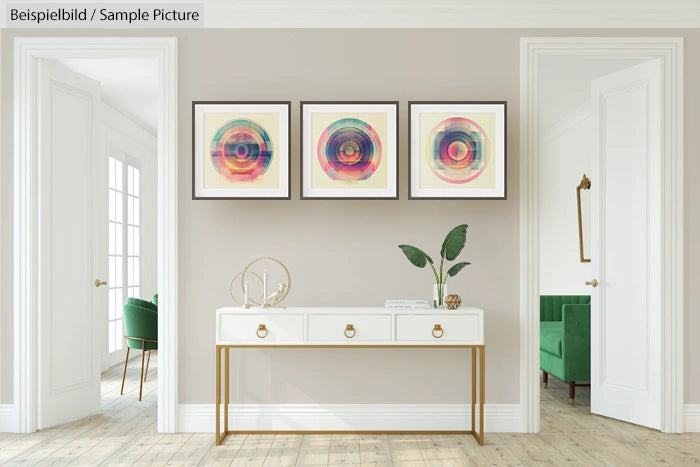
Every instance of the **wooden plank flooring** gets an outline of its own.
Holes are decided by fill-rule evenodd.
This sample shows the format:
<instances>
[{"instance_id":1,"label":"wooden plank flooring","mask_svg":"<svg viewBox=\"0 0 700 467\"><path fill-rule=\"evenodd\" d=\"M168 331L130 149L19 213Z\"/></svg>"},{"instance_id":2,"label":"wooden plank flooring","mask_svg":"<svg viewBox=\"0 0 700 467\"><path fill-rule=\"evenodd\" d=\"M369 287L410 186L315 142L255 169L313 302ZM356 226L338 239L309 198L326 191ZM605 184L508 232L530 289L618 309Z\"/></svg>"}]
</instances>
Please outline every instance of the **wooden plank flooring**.
<instances>
[{"instance_id":1,"label":"wooden plank flooring","mask_svg":"<svg viewBox=\"0 0 700 467\"><path fill-rule=\"evenodd\" d=\"M142 402L138 401L139 356L130 361L124 395L120 397L121 366L111 368L103 374L103 405L101 413L69 424L31 434L0 433L0 465L81 466L111 465L236 466L451 466L484 465L640 465L700 466L700 433L668 435L648 429L590 414L589 388L577 388L577 405L569 406L567 385L550 378L549 388L542 390L542 432L538 434L488 433L483 448L469 435L229 435L222 446L215 447L213 434L157 434L156 406L157 354L154 352Z\"/></svg>"}]
</instances>

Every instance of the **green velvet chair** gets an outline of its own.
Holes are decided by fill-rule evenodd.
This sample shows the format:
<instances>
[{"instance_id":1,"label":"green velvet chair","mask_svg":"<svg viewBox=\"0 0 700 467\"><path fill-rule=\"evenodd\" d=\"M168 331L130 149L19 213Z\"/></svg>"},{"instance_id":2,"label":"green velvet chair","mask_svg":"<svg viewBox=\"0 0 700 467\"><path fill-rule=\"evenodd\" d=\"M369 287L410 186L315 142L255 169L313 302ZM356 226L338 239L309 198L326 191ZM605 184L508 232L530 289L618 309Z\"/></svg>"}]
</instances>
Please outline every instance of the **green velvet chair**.
<instances>
[{"instance_id":1,"label":"green velvet chair","mask_svg":"<svg viewBox=\"0 0 700 467\"><path fill-rule=\"evenodd\" d=\"M139 349L142 351L141 358L141 372L140 381L139 402L142 398L143 383L146 379L150 362L151 350L157 350L157 343L158 333L157 329L158 323L157 304L136 298L129 297L123 307L123 315L125 331L125 337L127 345L127 351L120 394L123 394L124 384L129 357L130 349ZM146 364L144 374L144 358L147 350L148 352L148 361Z\"/></svg>"},{"instance_id":2,"label":"green velvet chair","mask_svg":"<svg viewBox=\"0 0 700 467\"><path fill-rule=\"evenodd\" d=\"M132 297L128 297L126 303L129 304L138 306L152 310L157 312L158 310L157 301L149 301L138 298Z\"/></svg>"},{"instance_id":3,"label":"green velvet chair","mask_svg":"<svg viewBox=\"0 0 700 467\"><path fill-rule=\"evenodd\" d=\"M543 382L546 389L549 374L569 384L569 403L573 405L575 397L575 386L590 386L582 382L590 382L590 295L571 296L542 295L540 299L540 367L543 372Z\"/></svg>"}]
</instances>

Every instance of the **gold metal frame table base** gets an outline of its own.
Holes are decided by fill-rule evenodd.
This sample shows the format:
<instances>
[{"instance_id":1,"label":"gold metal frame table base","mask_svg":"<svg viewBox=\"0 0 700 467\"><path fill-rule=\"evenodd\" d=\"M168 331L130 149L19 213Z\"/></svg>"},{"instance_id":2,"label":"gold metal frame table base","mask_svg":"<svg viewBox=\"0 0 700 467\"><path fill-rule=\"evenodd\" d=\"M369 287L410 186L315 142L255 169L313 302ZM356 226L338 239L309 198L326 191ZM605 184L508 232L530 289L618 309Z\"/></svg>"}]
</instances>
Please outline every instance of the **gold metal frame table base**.
<instances>
[{"instance_id":1,"label":"gold metal frame table base","mask_svg":"<svg viewBox=\"0 0 700 467\"><path fill-rule=\"evenodd\" d=\"M228 434L471 434L480 445L484 445L484 428L485 358L485 345L479 345L365 345L309 345L305 344L293 345L216 345L216 446L220 445ZM458 348L471 349L471 387L472 391L471 406L471 430L449 430L421 431L407 430L369 431L355 430L351 431L343 430L306 430L302 431L284 430L228 430L228 411L230 388L230 367L229 352L231 348L377 348L428 348L432 349L441 348ZM221 355L224 350L224 373L223 432L221 428L221 362ZM477 350L479 354L479 432L476 431L477 381Z\"/></svg>"}]
</instances>

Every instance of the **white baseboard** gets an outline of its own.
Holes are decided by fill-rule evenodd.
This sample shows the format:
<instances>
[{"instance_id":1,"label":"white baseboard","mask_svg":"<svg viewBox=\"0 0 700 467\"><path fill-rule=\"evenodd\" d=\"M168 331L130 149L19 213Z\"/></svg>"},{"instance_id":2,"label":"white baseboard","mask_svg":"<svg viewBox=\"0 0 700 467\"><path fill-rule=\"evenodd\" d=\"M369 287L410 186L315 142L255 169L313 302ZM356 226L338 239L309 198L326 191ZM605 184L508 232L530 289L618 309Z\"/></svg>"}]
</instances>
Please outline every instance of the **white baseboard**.
<instances>
[{"instance_id":1,"label":"white baseboard","mask_svg":"<svg viewBox=\"0 0 700 467\"><path fill-rule=\"evenodd\" d=\"M684 413L684 432L700 432L700 404L685 404Z\"/></svg>"},{"instance_id":2,"label":"white baseboard","mask_svg":"<svg viewBox=\"0 0 700 467\"><path fill-rule=\"evenodd\" d=\"M469 430L470 407L457 404L274 404L267 405L253 404L229 404L229 425L238 430L326 430L330 431L353 430L361 431L384 430ZM178 427L180 432L214 432L215 419L214 404L180 404L178 412ZM519 404L485 404L485 432L521 432ZM14 404L0 404L0 432L17 432L17 418ZM685 404L684 415L684 432L700 432L700 404Z\"/></svg>"},{"instance_id":3,"label":"white baseboard","mask_svg":"<svg viewBox=\"0 0 700 467\"><path fill-rule=\"evenodd\" d=\"M0 432L18 432L18 423L16 409L14 404L0 404Z\"/></svg>"},{"instance_id":4,"label":"white baseboard","mask_svg":"<svg viewBox=\"0 0 700 467\"><path fill-rule=\"evenodd\" d=\"M410 430L421 431L444 430L470 430L470 406L457 404L229 404L229 429L237 430L306 431L390 431ZM215 404L179 404L178 432L215 432ZM521 430L520 411L520 404L486 404L484 408L484 431L489 432L517 432Z\"/></svg>"}]
</instances>

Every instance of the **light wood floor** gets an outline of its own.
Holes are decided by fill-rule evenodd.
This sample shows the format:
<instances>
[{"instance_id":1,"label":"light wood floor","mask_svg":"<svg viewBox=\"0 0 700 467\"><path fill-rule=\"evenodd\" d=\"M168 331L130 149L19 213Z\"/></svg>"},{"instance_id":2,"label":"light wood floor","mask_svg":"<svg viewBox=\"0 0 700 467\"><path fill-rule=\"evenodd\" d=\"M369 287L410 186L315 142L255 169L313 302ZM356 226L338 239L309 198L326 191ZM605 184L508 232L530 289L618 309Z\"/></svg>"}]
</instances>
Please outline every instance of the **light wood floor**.
<instances>
[{"instance_id":1,"label":"light wood floor","mask_svg":"<svg viewBox=\"0 0 700 467\"><path fill-rule=\"evenodd\" d=\"M486 433L486 446L480 447L471 436L361 435L228 435L223 446L215 447L213 434L157 434L156 404L157 356L154 352L142 402L138 402L138 358L131 361L124 395L120 397L121 367L114 367L103 374L103 409L101 413L70 424L30 434L0 434L0 465L189 465L312 466L358 465L433 466L504 465L619 465L641 466L663 464L671 466L700 465L700 434L669 435L590 414L589 390L577 388L577 405L569 406L567 386L551 378L548 389L542 389L542 433L535 434Z\"/></svg>"}]
</instances>

